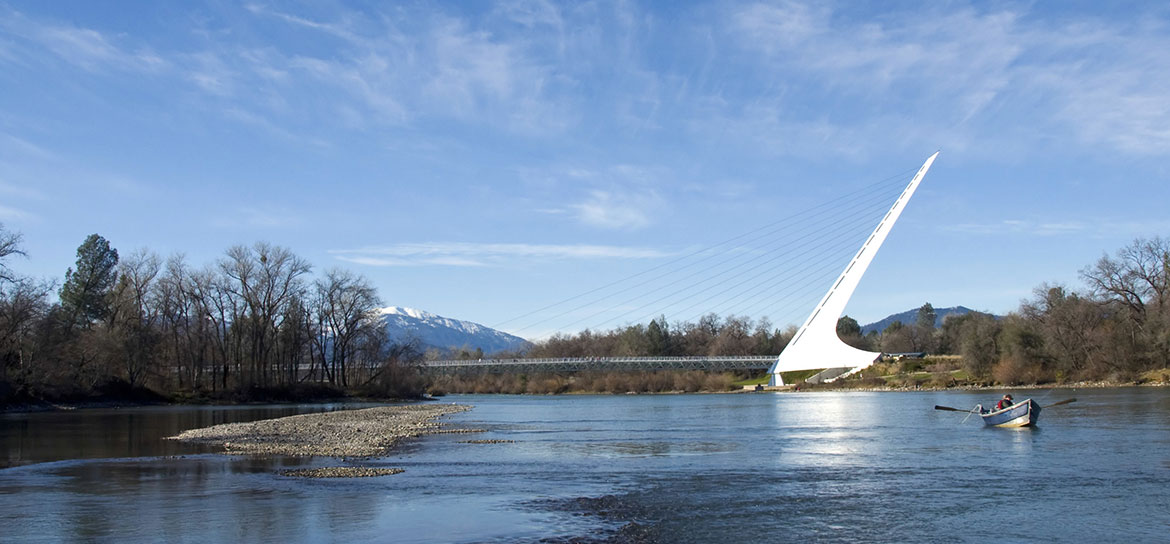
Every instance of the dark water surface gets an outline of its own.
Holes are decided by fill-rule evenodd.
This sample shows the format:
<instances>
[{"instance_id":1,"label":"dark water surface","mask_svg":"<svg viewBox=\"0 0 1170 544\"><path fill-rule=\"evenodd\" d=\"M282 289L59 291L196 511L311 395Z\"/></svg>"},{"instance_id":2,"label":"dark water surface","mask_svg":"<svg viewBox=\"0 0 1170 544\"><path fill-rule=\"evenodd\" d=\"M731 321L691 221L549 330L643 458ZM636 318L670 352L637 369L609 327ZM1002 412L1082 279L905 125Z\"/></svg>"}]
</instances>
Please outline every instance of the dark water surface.
<instances>
[{"instance_id":1,"label":"dark water surface","mask_svg":"<svg viewBox=\"0 0 1170 544\"><path fill-rule=\"evenodd\" d=\"M1078 402L1045 410L1036 429L986 429L976 418L932 409L935 404L964 408L996 400L997 392L833 393L651 396L450 396L442 400L475 405L475 410L449 418L453 425L488 429L488 433L437 435L412 442L389 457L371 460L257 458L222 455L160 439L186 428L333 408L318 406L215 408L171 407L0 415L0 448L8 461L0 471L0 541L235 542L628 542L1170 542L1170 388L1032 391L1043 405L1076 395ZM406 473L376 478L329 480L297 479L277 474L282 467L345 465L404 467ZM468 445L467 439L505 439L513 443Z\"/></svg>"}]
</instances>

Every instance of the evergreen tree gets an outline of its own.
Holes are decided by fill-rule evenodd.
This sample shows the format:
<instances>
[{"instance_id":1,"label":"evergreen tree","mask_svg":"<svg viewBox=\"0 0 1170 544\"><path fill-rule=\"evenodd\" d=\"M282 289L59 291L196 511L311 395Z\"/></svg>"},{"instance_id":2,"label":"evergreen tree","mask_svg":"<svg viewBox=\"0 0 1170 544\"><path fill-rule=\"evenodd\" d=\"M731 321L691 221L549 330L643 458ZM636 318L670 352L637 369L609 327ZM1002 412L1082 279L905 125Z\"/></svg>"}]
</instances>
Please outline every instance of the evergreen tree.
<instances>
[{"instance_id":1,"label":"evergreen tree","mask_svg":"<svg viewBox=\"0 0 1170 544\"><path fill-rule=\"evenodd\" d=\"M659 320L652 320L647 328L648 355L653 356L664 356L670 354L671 342L669 329L664 317Z\"/></svg>"},{"instance_id":2,"label":"evergreen tree","mask_svg":"<svg viewBox=\"0 0 1170 544\"><path fill-rule=\"evenodd\" d=\"M937 317L937 313L931 304L927 302L917 310L916 325L913 335L916 351L934 352L936 346L935 337L935 333Z\"/></svg>"},{"instance_id":3,"label":"evergreen tree","mask_svg":"<svg viewBox=\"0 0 1170 544\"><path fill-rule=\"evenodd\" d=\"M844 338L854 336L861 336L861 328L858 322L850 316L846 315L839 318L836 327L836 331L839 338Z\"/></svg>"},{"instance_id":4,"label":"evergreen tree","mask_svg":"<svg viewBox=\"0 0 1170 544\"><path fill-rule=\"evenodd\" d=\"M65 281L58 293L62 306L73 325L77 325L87 328L95 321L104 318L109 312L110 307L109 294L117 279L118 252L110 246L109 242L98 234L91 234L78 248L77 253L76 268L69 268L66 273Z\"/></svg>"},{"instance_id":5,"label":"evergreen tree","mask_svg":"<svg viewBox=\"0 0 1170 544\"><path fill-rule=\"evenodd\" d=\"M932 305L928 302L918 309L916 319L916 324L924 332L929 334L934 331L937 318L936 312Z\"/></svg>"},{"instance_id":6,"label":"evergreen tree","mask_svg":"<svg viewBox=\"0 0 1170 544\"><path fill-rule=\"evenodd\" d=\"M851 317L846 315L839 318L836 327L836 331L839 339L850 346L860 349L867 350L872 350L873 346L871 340L862 335L862 331L861 327L857 321Z\"/></svg>"}]
</instances>

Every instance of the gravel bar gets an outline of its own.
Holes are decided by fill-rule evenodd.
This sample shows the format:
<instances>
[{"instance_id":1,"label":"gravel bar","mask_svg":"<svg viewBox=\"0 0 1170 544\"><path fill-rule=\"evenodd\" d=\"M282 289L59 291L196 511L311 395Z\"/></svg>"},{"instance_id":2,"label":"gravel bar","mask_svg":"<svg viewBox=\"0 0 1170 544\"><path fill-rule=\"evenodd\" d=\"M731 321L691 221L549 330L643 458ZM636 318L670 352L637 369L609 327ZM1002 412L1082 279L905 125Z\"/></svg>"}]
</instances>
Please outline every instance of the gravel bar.
<instances>
[{"instance_id":1,"label":"gravel bar","mask_svg":"<svg viewBox=\"0 0 1170 544\"><path fill-rule=\"evenodd\" d=\"M300 469L293 469L285 470L280 472L283 476L306 478L350 478L373 477L397 474L404 472L404 469L398 468L347 467L324 467L320 468Z\"/></svg>"},{"instance_id":2,"label":"gravel bar","mask_svg":"<svg viewBox=\"0 0 1170 544\"><path fill-rule=\"evenodd\" d=\"M425 404L418 405L390 406L299 415L245 423L223 424L205 428L188 430L169 439L222 446L227 454L250 454L300 456L373 457L383 455L403 439L444 432L438 421L440 417L469 410L471 406L450 404Z\"/></svg>"}]
</instances>

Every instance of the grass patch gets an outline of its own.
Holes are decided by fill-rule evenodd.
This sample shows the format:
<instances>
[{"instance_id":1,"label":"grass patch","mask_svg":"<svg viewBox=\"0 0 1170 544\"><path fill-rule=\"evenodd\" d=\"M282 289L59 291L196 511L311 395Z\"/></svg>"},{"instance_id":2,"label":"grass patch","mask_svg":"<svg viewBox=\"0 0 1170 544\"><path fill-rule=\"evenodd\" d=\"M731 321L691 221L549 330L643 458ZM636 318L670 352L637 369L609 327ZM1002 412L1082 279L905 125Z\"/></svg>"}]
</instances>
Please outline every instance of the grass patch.
<instances>
[{"instance_id":1,"label":"grass patch","mask_svg":"<svg viewBox=\"0 0 1170 544\"><path fill-rule=\"evenodd\" d=\"M1170 368L1166 368L1162 369L1153 370L1143 373L1138 383L1170 383Z\"/></svg>"},{"instance_id":2,"label":"grass patch","mask_svg":"<svg viewBox=\"0 0 1170 544\"><path fill-rule=\"evenodd\" d=\"M785 384L794 384L803 382L808 378L820 372L825 369L813 369L811 370L802 370L786 372L782 372L781 376Z\"/></svg>"},{"instance_id":3,"label":"grass patch","mask_svg":"<svg viewBox=\"0 0 1170 544\"><path fill-rule=\"evenodd\" d=\"M970 381L974 378L968 371L964 370L956 370L950 372L951 375L955 380L964 382L966 381Z\"/></svg>"},{"instance_id":4,"label":"grass patch","mask_svg":"<svg viewBox=\"0 0 1170 544\"><path fill-rule=\"evenodd\" d=\"M763 385L767 385L771 375L768 373L764 373L763 375L732 382L732 385L736 387Z\"/></svg>"}]
</instances>

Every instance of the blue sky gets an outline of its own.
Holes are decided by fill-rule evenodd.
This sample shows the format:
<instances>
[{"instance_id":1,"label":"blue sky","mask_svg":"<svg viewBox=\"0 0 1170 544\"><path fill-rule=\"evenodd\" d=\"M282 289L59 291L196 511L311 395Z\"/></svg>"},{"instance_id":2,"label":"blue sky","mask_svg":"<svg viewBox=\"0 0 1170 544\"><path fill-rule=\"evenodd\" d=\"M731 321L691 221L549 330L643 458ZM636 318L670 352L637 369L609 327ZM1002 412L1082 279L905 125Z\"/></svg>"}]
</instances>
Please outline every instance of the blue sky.
<instances>
[{"instance_id":1,"label":"blue sky","mask_svg":"<svg viewBox=\"0 0 1170 544\"><path fill-rule=\"evenodd\" d=\"M370 277L387 303L495 325L558 301L751 230L918 165L937 149L942 154L858 289L847 312L865 323L924 303L1008 312L1043 281L1078 286L1077 271L1135 238L1170 234L1166 210L1170 123L1170 12L1161 2L1099 8L1092 2L756 3L511 2L307 3L85 2L0 2L0 223L23 234L29 257L10 264L25 275L61 279L85 235L99 232L124 254L144 246L165 256L180 251L195 267L214 262L229 245L266 241L290 247L321 270L340 265ZM749 316L799 324L823 289L793 309L754 308ZM605 323L560 324L535 315L526 336Z\"/></svg>"}]
</instances>

